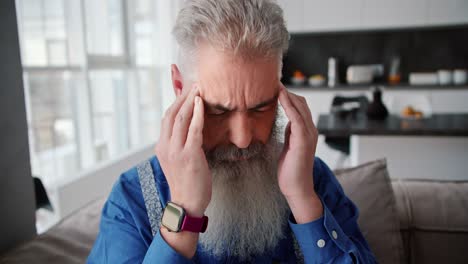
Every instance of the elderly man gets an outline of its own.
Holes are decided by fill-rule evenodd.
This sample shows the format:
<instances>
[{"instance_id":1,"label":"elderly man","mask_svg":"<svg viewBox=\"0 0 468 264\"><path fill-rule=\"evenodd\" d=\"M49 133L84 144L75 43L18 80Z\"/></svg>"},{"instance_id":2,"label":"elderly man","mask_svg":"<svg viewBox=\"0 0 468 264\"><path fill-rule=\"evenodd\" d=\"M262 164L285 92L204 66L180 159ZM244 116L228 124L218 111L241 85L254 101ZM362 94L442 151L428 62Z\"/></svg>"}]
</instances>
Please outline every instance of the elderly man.
<instances>
[{"instance_id":1,"label":"elderly man","mask_svg":"<svg viewBox=\"0 0 468 264\"><path fill-rule=\"evenodd\" d=\"M289 37L280 7L271 0L188 0L180 12L173 32L180 46L180 62L172 67L172 83L177 98L163 118L160 138L156 146L156 157L123 174L115 185L103 209L99 234L88 260L89 263L238 263L299 263L374 263L374 258L357 224L358 210L345 194L327 165L315 156L317 132L305 99L288 92L280 82L283 54L287 50ZM278 119L280 103L289 122L280 141Z\"/></svg>"}]
</instances>

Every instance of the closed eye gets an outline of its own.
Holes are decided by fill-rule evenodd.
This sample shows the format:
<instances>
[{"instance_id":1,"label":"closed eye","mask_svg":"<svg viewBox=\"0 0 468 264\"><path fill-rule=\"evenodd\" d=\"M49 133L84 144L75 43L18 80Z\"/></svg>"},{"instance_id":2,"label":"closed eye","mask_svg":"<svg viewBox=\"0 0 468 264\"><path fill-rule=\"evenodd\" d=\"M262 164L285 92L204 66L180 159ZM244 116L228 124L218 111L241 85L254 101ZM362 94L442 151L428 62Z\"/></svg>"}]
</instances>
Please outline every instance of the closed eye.
<instances>
[{"instance_id":1,"label":"closed eye","mask_svg":"<svg viewBox=\"0 0 468 264\"><path fill-rule=\"evenodd\" d=\"M222 116L227 113L231 111L231 110L221 105L217 104L212 104L205 102L205 106L206 114L209 116Z\"/></svg>"},{"instance_id":2,"label":"closed eye","mask_svg":"<svg viewBox=\"0 0 468 264\"><path fill-rule=\"evenodd\" d=\"M265 106L260 108L253 109L254 112L265 112L271 110L273 108L270 104L269 106Z\"/></svg>"},{"instance_id":3,"label":"closed eye","mask_svg":"<svg viewBox=\"0 0 468 264\"><path fill-rule=\"evenodd\" d=\"M207 114L211 116L221 116L227 113L227 111L218 109L212 109L208 111L207 110Z\"/></svg>"},{"instance_id":4,"label":"closed eye","mask_svg":"<svg viewBox=\"0 0 468 264\"><path fill-rule=\"evenodd\" d=\"M269 111L275 108L277 104L276 102L272 102L274 103L270 103L256 107L250 110L253 112L260 113Z\"/></svg>"}]
</instances>

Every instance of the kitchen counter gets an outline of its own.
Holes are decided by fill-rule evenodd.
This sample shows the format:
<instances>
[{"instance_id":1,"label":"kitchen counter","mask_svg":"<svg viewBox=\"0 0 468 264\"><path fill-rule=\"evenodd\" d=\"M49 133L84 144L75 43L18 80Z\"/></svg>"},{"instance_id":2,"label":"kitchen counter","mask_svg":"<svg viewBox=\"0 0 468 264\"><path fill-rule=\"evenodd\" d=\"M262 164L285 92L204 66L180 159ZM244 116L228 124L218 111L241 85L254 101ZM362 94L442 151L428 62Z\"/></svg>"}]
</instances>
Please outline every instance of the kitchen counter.
<instances>
[{"instance_id":1,"label":"kitchen counter","mask_svg":"<svg viewBox=\"0 0 468 264\"><path fill-rule=\"evenodd\" d=\"M459 137L468 136L468 114L435 114L428 118L424 119L406 119L393 115L388 116L386 120L382 121L369 120L364 113L354 116L350 116L343 118L330 114L320 115L317 125L320 134L327 136L339 136L343 137L353 135L370 135L393 136L452 136Z\"/></svg>"},{"instance_id":2,"label":"kitchen counter","mask_svg":"<svg viewBox=\"0 0 468 264\"><path fill-rule=\"evenodd\" d=\"M354 117L341 118L327 114L319 117L317 128L322 137L349 137L349 157L350 165L354 166L377 159L386 158L390 175L395 178L410 179L455 180L468 180L468 165L467 161L468 155L468 114L435 114L428 119L414 120L403 119L398 116L389 116L385 121L377 121L369 120L363 112Z\"/></svg>"}]
</instances>

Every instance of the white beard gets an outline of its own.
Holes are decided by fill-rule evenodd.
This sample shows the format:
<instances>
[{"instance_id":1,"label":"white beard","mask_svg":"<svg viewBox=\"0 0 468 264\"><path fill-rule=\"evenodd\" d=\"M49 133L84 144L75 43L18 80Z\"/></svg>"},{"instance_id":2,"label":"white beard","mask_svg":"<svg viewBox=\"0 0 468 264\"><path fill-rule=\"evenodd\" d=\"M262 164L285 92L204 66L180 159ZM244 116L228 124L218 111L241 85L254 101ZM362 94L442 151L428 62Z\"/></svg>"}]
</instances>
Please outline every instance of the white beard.
<instances>
[{"instance_id":1,"label":"white beard","mask_svg":"<svg viewBox=\"0 0 468 264\"><path fill-rule=\"evenodd\" d=\"M287 223L289 208L284 197L280 191L277 181L277 174L278 146L273 134L268 144L263 146L256 144L244 151L231 146L222 150L218 150L208 158L213 178L213 184L212 199L207 209L206 214L209 218L208 230L199 237L203 250L219 257L228 253L230 257L236 257L241 261L249 260L253 256L271 252L285 235L284 231ZM242 156L252 157L250 159L238 161L226 161L227 157Z\"/></svg>"}]
</instances>

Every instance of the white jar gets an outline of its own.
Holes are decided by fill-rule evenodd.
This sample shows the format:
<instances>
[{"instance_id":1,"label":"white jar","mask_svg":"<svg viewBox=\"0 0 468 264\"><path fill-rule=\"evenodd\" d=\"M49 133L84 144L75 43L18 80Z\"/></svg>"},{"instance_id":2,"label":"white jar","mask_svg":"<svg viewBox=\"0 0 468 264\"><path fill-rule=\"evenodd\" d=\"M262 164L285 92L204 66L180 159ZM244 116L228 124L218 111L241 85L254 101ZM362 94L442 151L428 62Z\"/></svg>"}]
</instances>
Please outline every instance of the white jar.
<instances>
[{"instance_id":1,"label":"white jar","mask_svg":"<svg viewBox=\"0 0 468 264\"><path fill-rule=\"evenodd\" d=\"M453 80L454 84L458 85L462 85L467 83L467 70L463 69L457 69L453 71Z\"/></svg>"},{"instance_id":2,"label":"white jar","mask_svg":"<svg viewBox=\"0 0 468 264\"><path fill-rule=\"evenodd\" d=\"M440 70L437 72L438 76L438 80L440 85L448 85L452 84L452 71L448 70Z\"/></svg>"}]
</instances>

